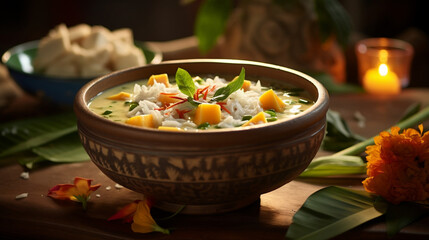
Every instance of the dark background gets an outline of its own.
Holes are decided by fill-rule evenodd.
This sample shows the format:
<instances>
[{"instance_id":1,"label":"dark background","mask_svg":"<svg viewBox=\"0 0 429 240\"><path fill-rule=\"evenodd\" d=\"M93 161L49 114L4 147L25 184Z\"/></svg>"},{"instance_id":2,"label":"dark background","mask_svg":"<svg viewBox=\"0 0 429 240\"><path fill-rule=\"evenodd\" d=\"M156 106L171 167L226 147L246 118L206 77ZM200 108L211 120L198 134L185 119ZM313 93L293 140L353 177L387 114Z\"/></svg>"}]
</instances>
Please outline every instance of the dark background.
<instances>
[{"instance_id":1,"label":"dark background","mask_svg":"<svg viewBox=\"0 0 429 240\"><path fill-rule=\"evenodd\" d=\"M79 0L70 1L50 0L31 1L27 0L16 0L1 2L0 27L0 53L4 52L15 45L25 42L39 39L47 34L49 30L61 23L71 26L81 23L86 23L90 25L102 25L112 30L124 27L132 28L135 39L142 41L168 41L193 35L193 25L200 1L194 1L190 4L182 5L179 0L146 1L128 0L91 0L87 1ZM411 87L421 86L429 87L429 81L427 77L429 73L429 26L428 22L429 18L425 2L416 0L342 0L340 1L352 17L354 32L347 50L347 73L349 81L353 82L356 75L356 64L354 56L353 45L358 39L366 37L381 37L398 38L409 42L416 48L411 73Z\"/></svg>"}]
</instances>

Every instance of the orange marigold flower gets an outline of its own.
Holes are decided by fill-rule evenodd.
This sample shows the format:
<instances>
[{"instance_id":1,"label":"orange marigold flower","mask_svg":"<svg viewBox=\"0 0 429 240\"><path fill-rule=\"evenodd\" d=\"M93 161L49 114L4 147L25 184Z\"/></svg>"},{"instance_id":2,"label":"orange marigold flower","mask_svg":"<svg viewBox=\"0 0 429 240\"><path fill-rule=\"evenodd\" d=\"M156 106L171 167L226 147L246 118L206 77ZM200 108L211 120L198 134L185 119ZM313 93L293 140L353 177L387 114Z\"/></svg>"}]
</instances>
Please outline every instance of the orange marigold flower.
<instances>
[{"instance_id":1,"label":"orange marigold flower","mask_svg":"<svg viewBox=\"0 0 429 240\"><path fill-rule=\"evenodd\" d=\"M91 184L92 181L93 180L79 177L75 177L74 184L59 184L50 189L47 195L55 199L64 200L70 200L80 202L85 210L87 206L87 202L90 198L90 194L98 189L101 185L100 184L92 185Z\"/></svg>"},{"instance_id":2,"label":"orange marigold flower","mask_svg":"<svg viewBox=\"0 0 429 240\"><path fill-rule=\"evenodd\" d=\"M151 215L150 211L151 205L152 207L152 202L147 199L141 201L137 200L127 205L120 210L115 214L108 219L109 220L123 219L127 222L133 222L131 226L133 232L147 233L156 231L169 235L170 231L159 226L155 221Z\"/></svg>"},{"instance_id":3,"label":"orange marigold flower","mask_svg":"<svg viewBox=\"0 0 429 240\"><path fill-rule=\"evenodd\" d=\"M388 201L397 204L404 201L424 201L429 199L429 132L423 133L423 125L419 125L419 131L412 129L405 129L401 134L399 127L392 127L390 132L381 132L378 136L374 138L375 145L368 146L366 150L367 155L367 173L368 177L363 181L363 185L366 191L380 195Z\"/></svg>"}]
</instances>

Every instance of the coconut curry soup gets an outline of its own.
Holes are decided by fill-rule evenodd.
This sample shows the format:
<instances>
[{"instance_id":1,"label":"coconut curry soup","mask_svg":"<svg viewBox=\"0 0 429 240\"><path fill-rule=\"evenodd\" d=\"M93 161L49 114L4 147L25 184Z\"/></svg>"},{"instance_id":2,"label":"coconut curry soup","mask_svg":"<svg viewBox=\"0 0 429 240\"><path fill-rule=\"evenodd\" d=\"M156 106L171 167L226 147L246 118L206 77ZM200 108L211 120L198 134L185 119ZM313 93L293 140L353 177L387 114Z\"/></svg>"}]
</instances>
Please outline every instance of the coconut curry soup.
<instances>
[{"instance_id":1,"label":"coconut curry soup","mask_svg":"<svg viewBox=\"0 0 429 240\"><path fill-rule=\"evenodd\" d=\"M94 112L110 120L132 125L163 130L180 131L186 130L193 131L208 129L243 127L271 122L285 118L289 118L305 110L315 103L304 96L303 89L292 88L288 89L274 89L266 86L262 86L260 81L251 81L245 80L245 72L244 67L238 76L229 80L218 77L207 77L191 76L186 70L178 68L174 80L164 73L153 75L148 79L128 83L106 90L92 99L89 104L89 108Z\"/></svg>"}]
</instances>

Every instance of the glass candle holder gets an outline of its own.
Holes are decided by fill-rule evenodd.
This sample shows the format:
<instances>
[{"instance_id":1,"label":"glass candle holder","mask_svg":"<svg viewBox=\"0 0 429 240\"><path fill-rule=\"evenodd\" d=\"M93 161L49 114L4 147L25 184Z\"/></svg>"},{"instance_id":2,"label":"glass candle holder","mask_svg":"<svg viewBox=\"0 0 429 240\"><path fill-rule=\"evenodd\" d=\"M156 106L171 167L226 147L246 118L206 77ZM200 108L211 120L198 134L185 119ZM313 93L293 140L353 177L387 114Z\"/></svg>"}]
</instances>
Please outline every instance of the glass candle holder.
<instances>
[{"instance_id":1,"label":"glass candle holder","mask_svg":"<svg viewBox=\"0 0 429 240\"><path fill-rule=\"evenodd\" d=\"M409 85L409 77L410 67L414 52L412 45L404 41L395 39L383 38L371 38L362 40L357 43L355 48L357 57L358 65L359 78L364 88L368 93L380 95L389 95L398 94L401 90Z\"/></svg>"}]
</instances>

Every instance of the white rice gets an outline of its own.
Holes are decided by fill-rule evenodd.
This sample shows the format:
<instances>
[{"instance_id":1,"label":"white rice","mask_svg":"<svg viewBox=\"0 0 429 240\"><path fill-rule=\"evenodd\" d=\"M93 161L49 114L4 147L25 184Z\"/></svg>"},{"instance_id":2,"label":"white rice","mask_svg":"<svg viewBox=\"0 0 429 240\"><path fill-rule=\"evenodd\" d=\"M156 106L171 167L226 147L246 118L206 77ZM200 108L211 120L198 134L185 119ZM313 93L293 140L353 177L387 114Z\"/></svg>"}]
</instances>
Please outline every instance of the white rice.
<instances>
[{"instance_id":1,"label":"white rice","mask_svg":"<svg viewBox=\"0 0 429 240\"><path fill-rule=\"evenodd\" d=\"M155 127L162 126L176 127L184 129L193 129L197 128L196 124L192 122L190 118L185 115L185 119L179 117L178 111L191 111L196 108L188 102L185 102L166 109L162 109L162 103L157 100L160 93L177 93L176 97L187 98L187 96L179 91L176 85L167 88L164 84L156 82L151 86L135 84L131 100L139 105L129 112L126 116L131 117L139 115L152 114L154 118ZM231 94L224 102L227 102L224 106L230 113L226 111L222 111L221 121L217 126L221 128L230 128L242 125L246 121L242 121L243 116L253 116L264 110L259 103L259 97L262 91L260 81L253 83L249 91L244 91L241 89ZM228 82L224 78L217 77L204 79L200 84L196 81L195 83L197 90L208 86L210 90L208 94L208 100L213 96L217 89L226 86Z\"/></svg>"}]
</instances>

